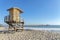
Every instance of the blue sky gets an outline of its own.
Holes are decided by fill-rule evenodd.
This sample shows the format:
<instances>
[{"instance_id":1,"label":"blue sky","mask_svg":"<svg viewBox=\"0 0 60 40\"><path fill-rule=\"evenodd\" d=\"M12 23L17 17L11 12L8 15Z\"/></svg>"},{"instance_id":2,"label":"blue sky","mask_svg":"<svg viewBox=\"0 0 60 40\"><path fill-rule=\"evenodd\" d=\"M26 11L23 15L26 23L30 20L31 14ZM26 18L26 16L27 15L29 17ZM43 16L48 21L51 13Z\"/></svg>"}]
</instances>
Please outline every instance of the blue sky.
<instances>
[{"instance_id":1,"label":"blue sky","mask_svg":"<svg viewBox=\"0 0 60 40\"><path fill-rule=\"evenodd\" d=\"M21 8L24 12L24 13L20 15L24 18L25 24L30 24L28 25L35 24L47 24L56 25L60 25L60 0L0 0L0 22L1 24L5 24L4 21L4 17L8 15L9 14L7 10L8 9L12 7L16 7Z\"/></svg>"}]
</instances>

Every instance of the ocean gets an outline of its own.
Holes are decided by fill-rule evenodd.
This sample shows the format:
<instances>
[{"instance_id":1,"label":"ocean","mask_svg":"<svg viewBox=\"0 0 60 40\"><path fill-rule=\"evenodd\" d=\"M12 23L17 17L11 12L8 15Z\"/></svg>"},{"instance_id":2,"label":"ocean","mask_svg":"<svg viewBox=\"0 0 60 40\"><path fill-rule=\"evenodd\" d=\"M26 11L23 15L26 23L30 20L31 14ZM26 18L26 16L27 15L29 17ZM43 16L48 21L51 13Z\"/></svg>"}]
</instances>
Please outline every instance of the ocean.
<instances>
[{"instance_id":1,"label":"ocean","mask_svg":"<svg viewBox=\"0 0 60 40\"><path fill-rule=\"evenodd\" d=\"M28 29L39 30L60 30L60 25L45 25L37 26L33 25L35 26L26 26L23 28Z\"/></svg>"}]
</instances>

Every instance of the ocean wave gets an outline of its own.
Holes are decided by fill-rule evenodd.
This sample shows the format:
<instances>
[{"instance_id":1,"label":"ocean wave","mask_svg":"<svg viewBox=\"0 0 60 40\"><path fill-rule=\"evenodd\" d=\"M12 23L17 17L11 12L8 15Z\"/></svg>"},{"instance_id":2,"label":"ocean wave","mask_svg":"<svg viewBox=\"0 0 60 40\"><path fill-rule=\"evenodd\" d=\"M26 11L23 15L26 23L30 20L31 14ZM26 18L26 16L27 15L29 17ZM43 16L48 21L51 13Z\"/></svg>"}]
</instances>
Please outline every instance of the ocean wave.
<instances>
[{"instance_id":1,"label":"ocean wave","mask_svg":"<svg viewBox=\"0 0 60 40\"><path fill-rule=\"evenodd\" d=\"M24 27L24 29L28 29L39 30L60 30L60 28L38 28L28 27Z\"/></svg>"}]
</instances>

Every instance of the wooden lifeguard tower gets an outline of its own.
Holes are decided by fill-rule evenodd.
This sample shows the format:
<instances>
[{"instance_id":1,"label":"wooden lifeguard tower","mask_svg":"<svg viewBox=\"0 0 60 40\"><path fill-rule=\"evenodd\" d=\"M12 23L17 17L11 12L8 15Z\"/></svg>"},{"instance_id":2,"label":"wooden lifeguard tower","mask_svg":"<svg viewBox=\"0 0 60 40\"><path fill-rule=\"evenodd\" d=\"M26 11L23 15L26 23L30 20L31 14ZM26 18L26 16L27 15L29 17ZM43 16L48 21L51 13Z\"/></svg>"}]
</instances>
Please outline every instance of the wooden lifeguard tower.
<instances>
[{"instance_id":1,"label":"wooden lifeguard tower","mask_svg":"<svg viewBox=\"0 0 60 40\"><path fill-rule=\"evenodd\" d=\"M24 20L21 20L21 18L20 14L24 12L20 9L15 7L8 9L9 13L9 15L7 16L5 16L4 20L9 26L9 31L11 29L12 31L12 28L16 31L20 29L23 30L24 22Z\"/></svg>"}]
</instances>

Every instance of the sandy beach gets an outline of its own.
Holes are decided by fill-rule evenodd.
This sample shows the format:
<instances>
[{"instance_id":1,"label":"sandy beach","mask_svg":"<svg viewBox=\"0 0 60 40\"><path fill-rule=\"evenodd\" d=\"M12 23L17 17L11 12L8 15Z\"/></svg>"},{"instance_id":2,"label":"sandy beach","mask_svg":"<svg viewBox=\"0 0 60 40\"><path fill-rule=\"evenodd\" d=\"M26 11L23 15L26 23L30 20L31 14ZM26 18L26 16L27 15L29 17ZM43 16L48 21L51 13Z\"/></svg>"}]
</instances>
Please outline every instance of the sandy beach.
<instances>
[{"instance_id":1,"label":"sandy beach","mask_svg":"<svg viewBox=\"0 0 60 40\"><path fill-rule=\"evenodd\" d=\"M8 33L9 32L3 33L5 32L1 33L0 34L0 40L60 40L60 32L53 32L45 30L23 30L25 31L14 32L10 33L12 32Z\"/></svg>"}]
</instances>

